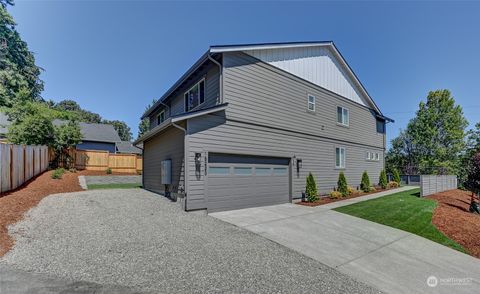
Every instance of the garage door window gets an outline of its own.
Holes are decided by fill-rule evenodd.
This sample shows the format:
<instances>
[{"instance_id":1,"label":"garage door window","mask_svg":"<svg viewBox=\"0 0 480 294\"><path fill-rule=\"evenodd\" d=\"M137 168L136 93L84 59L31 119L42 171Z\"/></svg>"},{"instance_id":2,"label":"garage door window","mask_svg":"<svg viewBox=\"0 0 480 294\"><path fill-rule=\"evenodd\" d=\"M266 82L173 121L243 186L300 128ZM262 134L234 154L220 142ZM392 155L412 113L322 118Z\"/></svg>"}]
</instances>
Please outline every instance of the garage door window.
<instances>
[{"instance_id":1,"label":"garage door window","mask_svg":"<svg viewBox=\"0 0 480 294\"><path fill-rule=\"evenodd\" d=\"M209 170L209 174L214 175L229 175L230 171L230 168L228 167L209 167L208 172Z\"/></svg>"},{"instance_id":2,"label":"garage door window","mask_svg":"<svg viewBox=\"0 0 480 294\"><path fill-rule=\"evenodd\" d=\"M274 168L274 175L286 175L287 173L287 168Z\"/></svg>"},{"instance_id":3,"label":"garage door window","mask_svg":"<svg viewBox=\"0 0 480 294\"><path fill-rule=\"evenodd\" d=\"M271 174L271 168L256 168L255 171L256 175L259 176L270 176Z\"/></svg>"},{"instance_id":4,"label":"garage door window","mask_svg":"<svg viewBox=\"0 0 480 294\"><path fill-rule=\"evenodd\" d=\"M252 175L252 168L250 167L235 167L234 170L234 174L237 175L243 175L247 176Z\"/></svg>"}]
</instances>

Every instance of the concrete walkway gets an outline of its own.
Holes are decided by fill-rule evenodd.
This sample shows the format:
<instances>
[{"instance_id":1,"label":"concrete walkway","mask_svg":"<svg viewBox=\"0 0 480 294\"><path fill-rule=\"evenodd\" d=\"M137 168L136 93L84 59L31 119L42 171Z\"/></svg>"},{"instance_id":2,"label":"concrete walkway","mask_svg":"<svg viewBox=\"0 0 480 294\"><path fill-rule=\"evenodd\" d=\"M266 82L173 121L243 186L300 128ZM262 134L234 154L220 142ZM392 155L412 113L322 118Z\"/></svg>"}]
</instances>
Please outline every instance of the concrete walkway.
<instances>
[{"instance_id":1,"label":"concrete walkway","mask_svg":"<svg viewBox=\"0 0 480 294\"><path fill-rule=\"evenodd\" d=\"M287 204L214 213L209 215L258 234L321 262L385 292L394 293L479 293L480 285L480 260L410 233L331 210L337 207L384 196L416 187L404 187L393 191L389 191L315 207L307 207L294 204ZM431 283L429 287L427 280Z\"/></svg>"}]
</instances>

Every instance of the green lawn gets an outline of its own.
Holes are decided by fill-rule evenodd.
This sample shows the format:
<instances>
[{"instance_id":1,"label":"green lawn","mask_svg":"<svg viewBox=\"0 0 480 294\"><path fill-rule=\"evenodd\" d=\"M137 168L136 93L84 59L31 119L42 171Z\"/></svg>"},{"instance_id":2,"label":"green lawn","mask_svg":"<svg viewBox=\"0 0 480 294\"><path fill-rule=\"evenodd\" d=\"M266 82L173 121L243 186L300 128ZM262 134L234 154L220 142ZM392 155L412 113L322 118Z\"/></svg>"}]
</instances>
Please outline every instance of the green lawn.
<instances>
[{"instance_id":1,"label":"green lawn","mask_svg":"<svg viewBox=\"0 0 480 294\"><path fill-rule=\"evenodd\" d=\"M410 232L462 252L466 252L462 246L450 239L438 230L432 223L432 215L437 203L433 200L418 197L419 193L419 189L415 189L386 196L334 209L335 210L347 214L382 224Z\"/></svg>"},{"instance_id":2,"label":"green lawn","mask_svg":"<svg viewBox=\"0 0 480 294\"><path fill-rule=\"evenodd\" d=\"M141 184L135 183L119 183L115 184L93 184L87 185L89 190L98 189L123 189L140 188L142 187Z\"/></svg>"}]
</instances>

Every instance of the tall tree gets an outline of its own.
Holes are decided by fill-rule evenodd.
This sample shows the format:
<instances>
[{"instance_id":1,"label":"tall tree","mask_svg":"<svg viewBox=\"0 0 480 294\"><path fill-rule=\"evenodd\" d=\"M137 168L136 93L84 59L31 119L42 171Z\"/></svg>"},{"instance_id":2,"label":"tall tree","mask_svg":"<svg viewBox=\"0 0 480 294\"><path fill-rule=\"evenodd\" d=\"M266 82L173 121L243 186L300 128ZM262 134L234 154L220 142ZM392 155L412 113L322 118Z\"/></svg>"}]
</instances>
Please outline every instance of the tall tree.
<instances>
[{"instance_id":1,"label":"tall tree","mask_svg":"<svg viewBox=\"0 0 480 294\"><path fill-rule=\"evenodd\" d=\"M41 100L40 94L43 90L43 82L39 77L42 69L35 65L35 59L33 54L28 48L27 43L22 40L15 28L16 24L11 16L6 9L7 5L13 5L13 1L7 0L2 0L0 7L0 106L10 106L19 99L34 100Z\"/></svg>"},{"instance_id":2,"label":"tall tree","mask_svg":"<svg viewBox=\"0 0 480 294\"><path fill-rule=\"evenodd\" d=\"M396 167L407 173L417 172L424 173L457 173L460 168L461 156L465 146L465 129L468 123L463 114L461 106L455 105L455 101L449 90L437 90L429 92L426 102L420 102L419 107L415 117L408 123L406 130L401 133L398 138L392 140L392 146L387 155L387 162L398 165Z\"/></svg>"},{"instance_id":3,"label":"tall tree","mask_svg":"<svg viewBox=\"0 0 480 294\"><path fill-rule=\"evenodd\" d=\"M123 121L117 120L103 120L102 123L106 124L110 124L114 127L122 141L131 141L132 139L132 135L130 127Z\"/></svg>"},{"instance_id":4,"label":"tall tree","mask_svg":"<svg viewBox=\"0 0 480 294\"><path fill-rule=\"evenodd\" d=\"M138 127L138 138L139 138L143 135L148 132L150 127L150 123L149 118L145 118L141 120ZM147 111L151 106L155 104L157 100L155 99L153 99L151 103L146 107L145 111Z\"/></svg>"}]
</instances>

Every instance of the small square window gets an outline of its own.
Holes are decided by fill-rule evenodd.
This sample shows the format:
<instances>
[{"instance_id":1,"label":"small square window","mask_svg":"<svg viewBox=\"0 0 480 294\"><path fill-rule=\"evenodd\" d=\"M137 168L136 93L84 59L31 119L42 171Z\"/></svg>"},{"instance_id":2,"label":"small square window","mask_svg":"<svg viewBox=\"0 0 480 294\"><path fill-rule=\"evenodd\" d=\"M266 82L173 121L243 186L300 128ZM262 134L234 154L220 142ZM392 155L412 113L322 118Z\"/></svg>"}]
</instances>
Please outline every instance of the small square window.
<instances>
[{"instance_id":1,"label":"small square window","mask_svg":"<svg viewBox=\"0 0 480 294\"><path fill-rule=\"evenodd\" d=\"M368 151L367 154L366 158L367 160L371 160L371 152Z\"/></svg>"},{"instance_id":2,"label":"small square window","mask_svg":"<svg viewBox=\"0 0 480 294\"><path fill-rule=\"evenodd\" d=\"M308 110L311 111L315 111L316 97L312 95L308 95Z\"/></svg>"},{"instance_id":3,"label":"small square window","mask_svg":"<svg viewBox=\"0 0 480 294\"><path fill-rule=\"evenodd\" d=\"M244 176L252 175L252 168L250 167L235 167L234 170L234 174L237 175L246 175Z\"/></svg>"},{"instance_id":4,"label":"small square window","mask_svg":"<svg viewBox=\"0 0 480 294\"><path fill-rule=\"evenodd\" d=\"M379 153L375 153L375 160L378 161L380 160L380 154Z\"/></svg>"}]
</instances>

